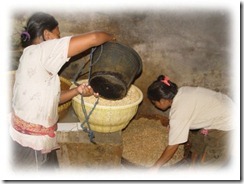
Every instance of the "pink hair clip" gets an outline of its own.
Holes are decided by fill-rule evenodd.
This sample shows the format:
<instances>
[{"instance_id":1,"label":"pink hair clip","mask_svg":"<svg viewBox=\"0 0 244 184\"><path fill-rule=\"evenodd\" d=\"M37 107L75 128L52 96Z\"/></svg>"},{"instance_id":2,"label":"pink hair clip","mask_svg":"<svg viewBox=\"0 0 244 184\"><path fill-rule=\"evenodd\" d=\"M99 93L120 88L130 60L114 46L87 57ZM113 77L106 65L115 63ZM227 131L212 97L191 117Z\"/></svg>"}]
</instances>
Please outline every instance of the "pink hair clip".
<instances>
[{"instance_id":1,"label":"pink hair clip","mask_svg":"<svg viewBox=\"0 0 244 184\"><path fill-rule=\"evenodd\" d=\"M170 86L169 79L169 77L165 76L163 80L160 81L162 82L168 86Z\"/></svg>"}]
</instances>

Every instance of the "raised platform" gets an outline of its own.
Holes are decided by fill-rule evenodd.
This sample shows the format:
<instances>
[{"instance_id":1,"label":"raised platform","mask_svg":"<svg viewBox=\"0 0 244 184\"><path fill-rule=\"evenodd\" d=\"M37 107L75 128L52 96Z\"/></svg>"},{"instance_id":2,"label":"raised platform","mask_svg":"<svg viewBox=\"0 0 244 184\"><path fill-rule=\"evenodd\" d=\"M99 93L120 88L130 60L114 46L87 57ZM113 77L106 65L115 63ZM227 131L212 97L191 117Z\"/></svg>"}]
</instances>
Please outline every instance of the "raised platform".
<instances>
[{"instance_id":1,"label":"raised platform","mask_svg":"<svg viewBox=\"0 0 244 184\"><path fill-rule=\"evenodd\" d=\"M121 131L110 133L104 133L94 132L95 138L92 140L96 143L91 142L88 133L84 132L81 128L79 122L73 123L63 123L58 124L57 138L57 142L58 142L60 146L60 150L57 151L57 153L60 169L82 168L87 169L91 168L92 169L100 169L104 168L108 169L117 168L121 167L122 149L122 144Z\"/></svg>"}]
</instances>

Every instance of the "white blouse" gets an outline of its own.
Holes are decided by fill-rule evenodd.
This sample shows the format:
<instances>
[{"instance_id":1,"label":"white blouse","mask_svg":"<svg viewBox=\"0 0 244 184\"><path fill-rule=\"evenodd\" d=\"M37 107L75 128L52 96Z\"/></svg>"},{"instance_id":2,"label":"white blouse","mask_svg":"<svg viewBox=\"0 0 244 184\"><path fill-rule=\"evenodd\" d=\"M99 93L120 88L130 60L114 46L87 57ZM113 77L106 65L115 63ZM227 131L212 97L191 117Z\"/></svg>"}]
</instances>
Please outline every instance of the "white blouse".
<instances>
[{"instance_id":1,"label":"white blouse","mask_svg":"<svg viewBox=\"0 0 244 184\"><path fill-rule=\"evenodd\" d=\"M58 73L62 66L69 60L68 55L68 49L71 37L65 37L58 39L48 40L36 45L32 45L24 49L22 56L21 55L19 66L16 72L16 77L13 92L12 105L15 115L27 122L41 125L45 127L52 127L58 120L58 107L60 95L60 81ZM57 147L56 138L52 138L47 135L41 136L29 135L20 133L11 127L10 130L10 134L13 139L24 146L30 147L36 150L41 150L44 152L48 152Z\"/></svg>"},{"instance_id":2,"label":"white blouse","mask_svg":"<svg viewBox=\"0 0 244 184\"><path fill-rule=\"evenodd\" d=\"M226 131L232 130L235 126L233 115L234 109L234 103L227 95L204 88L200 87L181 87L176 95L173 100L170 111L170 122L169 141L169 145L181 144L187 141L190 128L191 129L214 129Z\"/></svg>"}]
</instances>

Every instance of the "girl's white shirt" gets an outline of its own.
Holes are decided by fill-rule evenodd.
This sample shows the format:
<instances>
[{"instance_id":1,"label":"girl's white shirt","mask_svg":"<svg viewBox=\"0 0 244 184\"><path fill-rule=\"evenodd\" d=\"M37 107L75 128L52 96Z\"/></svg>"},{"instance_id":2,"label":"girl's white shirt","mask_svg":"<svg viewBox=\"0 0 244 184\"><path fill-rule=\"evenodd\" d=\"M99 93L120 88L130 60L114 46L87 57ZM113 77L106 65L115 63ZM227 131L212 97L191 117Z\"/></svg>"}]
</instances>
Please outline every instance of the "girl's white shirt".
<instances>
[{"instance_id":1,"label":"girl's white shirt","mask_svg":"<svg viewBox=\"0 0 244 184\"><path fill-rule=\"evenodd\" d=\"M226 131L233 130L235 122L234 121L233 112L235 108L235 105L231 99L227 95L208 89L200 87L189 87L181 87L176 95L173 100L170 111L170 122L169 141L169 145L181 144L187 141L190 128L191 129L214 129Z\"/></svg>"}]
</instances>

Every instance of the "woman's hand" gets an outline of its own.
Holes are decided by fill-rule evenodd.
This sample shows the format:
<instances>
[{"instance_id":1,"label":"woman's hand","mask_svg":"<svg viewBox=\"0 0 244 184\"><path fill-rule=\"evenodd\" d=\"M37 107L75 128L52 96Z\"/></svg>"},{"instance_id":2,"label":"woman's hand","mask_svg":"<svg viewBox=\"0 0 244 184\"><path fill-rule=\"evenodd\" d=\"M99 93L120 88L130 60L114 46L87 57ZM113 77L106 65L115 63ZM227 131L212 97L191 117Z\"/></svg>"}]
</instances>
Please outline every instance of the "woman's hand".
<instances>
[{"instance_id":1,"label":"woman's hand","mask_svg":"<svg viewBox=\"0 0 244 184\"><path fill-rule=\"evenodd\" d=\"M94 92L92 88L92 87L85 83L82 83L82 84L75 88L74 88L64 91L61 92L59 104L62 104L70 100L77 95L80 94L84 96L89 96L93 95L98 98L99 94Z\"/></svg>"},{"instance_id":2,"label":"woman's hand","mask_svg":"<svg viewBox=\"0 0 244 184\"><path fill-rule=\"evenodd\" d=\"M99 94L94 92L92 88L92 87L85 83L83 83L77 87L77 91L82 95L85 96L89 96L94 95L96 97L100 96L99 95Z\"/></svg>"}]
</instances>

